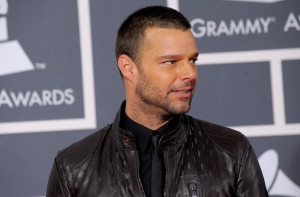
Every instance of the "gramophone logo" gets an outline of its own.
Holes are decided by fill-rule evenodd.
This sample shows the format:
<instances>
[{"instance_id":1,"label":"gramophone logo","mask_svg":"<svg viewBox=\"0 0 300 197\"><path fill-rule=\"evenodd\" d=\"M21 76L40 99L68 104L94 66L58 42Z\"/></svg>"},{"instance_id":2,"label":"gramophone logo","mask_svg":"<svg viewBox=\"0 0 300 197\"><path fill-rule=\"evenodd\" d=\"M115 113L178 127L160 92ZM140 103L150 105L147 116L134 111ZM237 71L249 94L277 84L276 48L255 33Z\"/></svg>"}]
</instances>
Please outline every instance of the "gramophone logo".
<instances>
[{"instance_id":1,"label":"gramophone logo","mask_svg":"<svg viewBox=\"0 0 300 197\"><path fill-rule=\"evenodd\" d=\"M272 149L266 151L259 157L259 161L264 177L266 186L269 193L269 195L279 196L296 197L300 197L300 187L296 184L284 173L282 169L279 168L279 157L276 151Z\"/></svg>"},{"instance_id":2,"label":"gramophone logo","mask_svg":"<svg viewBox=\"0 0 300 197\"><path fill-rule=\"evenodd\" d=\"M94 129L96 126L96 116L94 78L93 65L90 11L89 1L83 1L79 0L66 3L59 3L62 7L56 14L56 18L69 18L56 23L52 16L53 12L45 12L41 18L29 25L35 26L37 25L46 26L39 31L33 31L29 28L25 29L23 34L22 25L18 26L24 21L17 18L30 14L30 17L39 17L33 11L43 5L48 5L48 1L31 1L32 6L30 9L22 10L23 1L16 1L0 0L0 109L0 134L7 134L58 131ZM53 35L49 29L62 27L60 25L67 25L57 31L65 33L60 37L51 37L51 39L44 39L42 43L36 43L29 37L25 37L26 33L39 36L42 35L46 36ZM72 47L65 56L56 56L67 49L70 49L65 46ZM59 40L70 34L73 34L72 40ZM19 76L13 74L33 70L37 72L32 72ZM41 59L46 60L47 64L43 62L33 64L33 60ZM22 45L23 38L28 40L29 45ZM53 22L51 27L45 23L45 20ZM43 64L48 65L50 69L44 70ZM41 11L47 11L47 6L41 7ZM48 81L57 79L58 82L50 83ZM37 47L44 49L36 52ZM71 19L75 22L69 23L69 19ZM70 68L76 68L69 73ZM76 81L74 84L69 77ZM41 68L44 72L38 72ZM75 56L79 58L72 58ZM14 81L17 83L10 83Z\"/></svg>"},{"instance_id":3,"label":"gramophone logo","mask_svg":"<svg viewBox=\"0 0 300 197\"><path fill-rule=\"evenodd\" d=\"M20 44L17 40L10 40L8 39L8 35L7 22L6 15L8 12L8 5L7 0L0 0L0 57L1 61L0 66L0 76L16 73L21 72L32 70L34 69L34 67L29 58Z\"/></svg>"}]
</instances>

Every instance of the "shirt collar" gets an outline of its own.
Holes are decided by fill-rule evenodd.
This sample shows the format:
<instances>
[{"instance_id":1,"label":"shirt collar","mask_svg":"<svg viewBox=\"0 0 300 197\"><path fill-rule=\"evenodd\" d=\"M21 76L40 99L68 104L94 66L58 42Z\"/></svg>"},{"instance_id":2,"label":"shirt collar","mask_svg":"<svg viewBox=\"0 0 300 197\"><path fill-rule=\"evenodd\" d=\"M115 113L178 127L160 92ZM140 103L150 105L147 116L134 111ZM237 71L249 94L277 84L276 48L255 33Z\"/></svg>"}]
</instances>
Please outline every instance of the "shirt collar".
<instances>
[{"instance_id":1,"label":"shirt collar","mask_svg":"<svg viewBox=\"0 0 300 197\"><path fill-rule=\"evenodd\" d=\"M164 125L158 129L156 130L152 130L142 125L137 123L128 117L126 113L125 112L125 105L123 106L121 110L121 116L120 127L130 132L134 135L137 145L141 152L144 153L150 140L152 134L159 133L159 135L163 135L168 133L174 130L178 124L179 118L179 116L174 116L174 118L169 121Z\"/></svg>"}]
</instances>

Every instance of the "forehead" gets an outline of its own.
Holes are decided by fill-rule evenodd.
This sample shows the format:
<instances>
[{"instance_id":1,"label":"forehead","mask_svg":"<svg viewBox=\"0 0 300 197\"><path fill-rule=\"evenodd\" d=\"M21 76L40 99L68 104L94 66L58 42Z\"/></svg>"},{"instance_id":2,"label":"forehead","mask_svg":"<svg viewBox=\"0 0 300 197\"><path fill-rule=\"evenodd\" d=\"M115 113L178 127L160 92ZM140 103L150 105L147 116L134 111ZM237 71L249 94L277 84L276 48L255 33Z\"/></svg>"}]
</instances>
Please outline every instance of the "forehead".
<instances>
[{"instance_id":1,"label":"forehead","mask_svg":"<svg viewBox=\"0 0 300 197\"><path fill-rule=\"evenodd\" d=\"M189 29L185 30L174 29L164 28L158 28L154 27L156 28L149 28L145 30L144 37L142 44L143 45L142 47L144 52L152 52L161 54L162 53L186 54L190 53L193 54L198 51L197 50L196 43L195 44L195 39L192 33Z\"/></svg>"}]
</instances>

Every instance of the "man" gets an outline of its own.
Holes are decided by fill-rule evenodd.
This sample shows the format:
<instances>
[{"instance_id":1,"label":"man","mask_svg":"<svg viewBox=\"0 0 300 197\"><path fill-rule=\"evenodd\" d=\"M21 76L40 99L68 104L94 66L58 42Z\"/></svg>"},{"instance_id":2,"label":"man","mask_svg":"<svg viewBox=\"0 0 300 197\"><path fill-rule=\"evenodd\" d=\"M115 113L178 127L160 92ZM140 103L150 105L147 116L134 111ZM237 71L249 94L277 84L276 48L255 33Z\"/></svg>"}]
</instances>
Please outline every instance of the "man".
<instances>
[{"instance_id":1,"label":"man","mask_svg":"<svg viewBox=\"0 0 300 197\"><path fill-rule=\"evenodd\" d=\"M268 196L256 157L247 139L239 132L185 115L189 110L197 79L197 70L195 64L198 54L196 44L187 19L180 13L172 9L159 6L153 6L138 10L128 17L121 26L118 33L116 47L116 55L120 72L125 86L126 98L116 116L114 123L59 152L56 158L48 183L47 196L149 196L156 197L160 196L227 197L235 196L252 197L263 197Z\"/></svg>"}]
</instances>

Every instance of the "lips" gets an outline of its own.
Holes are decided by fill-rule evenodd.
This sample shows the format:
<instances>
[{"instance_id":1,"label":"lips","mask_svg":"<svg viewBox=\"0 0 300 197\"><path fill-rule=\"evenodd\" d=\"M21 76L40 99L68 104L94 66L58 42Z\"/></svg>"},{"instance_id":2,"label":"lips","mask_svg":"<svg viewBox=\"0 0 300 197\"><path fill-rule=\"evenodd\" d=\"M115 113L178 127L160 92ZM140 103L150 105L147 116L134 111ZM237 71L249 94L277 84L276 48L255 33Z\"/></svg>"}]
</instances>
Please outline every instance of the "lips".
<instances>
[{"instance_id":1,"label":"lips","mask_svg":"<svg viewBox=\"0 0 300 197\"><path fill-rule=\"evenodd\" d=\"M173 91L172 92L178 96L184 98L190 97L192 94L192 90L194 89L190 88L180 88L182 89L177 89Z\"/></svg>"},{"instance_id":2,"label":"lips","mask_svg":"<svg viewBox=\"0 0 300 197\"><path fill-rule=\"evenodd\" d=\"M186 93L190 91L191 90L183 91L185 90L180 90L175 92L182 93Z\"/></svg>"}]
</instances>

